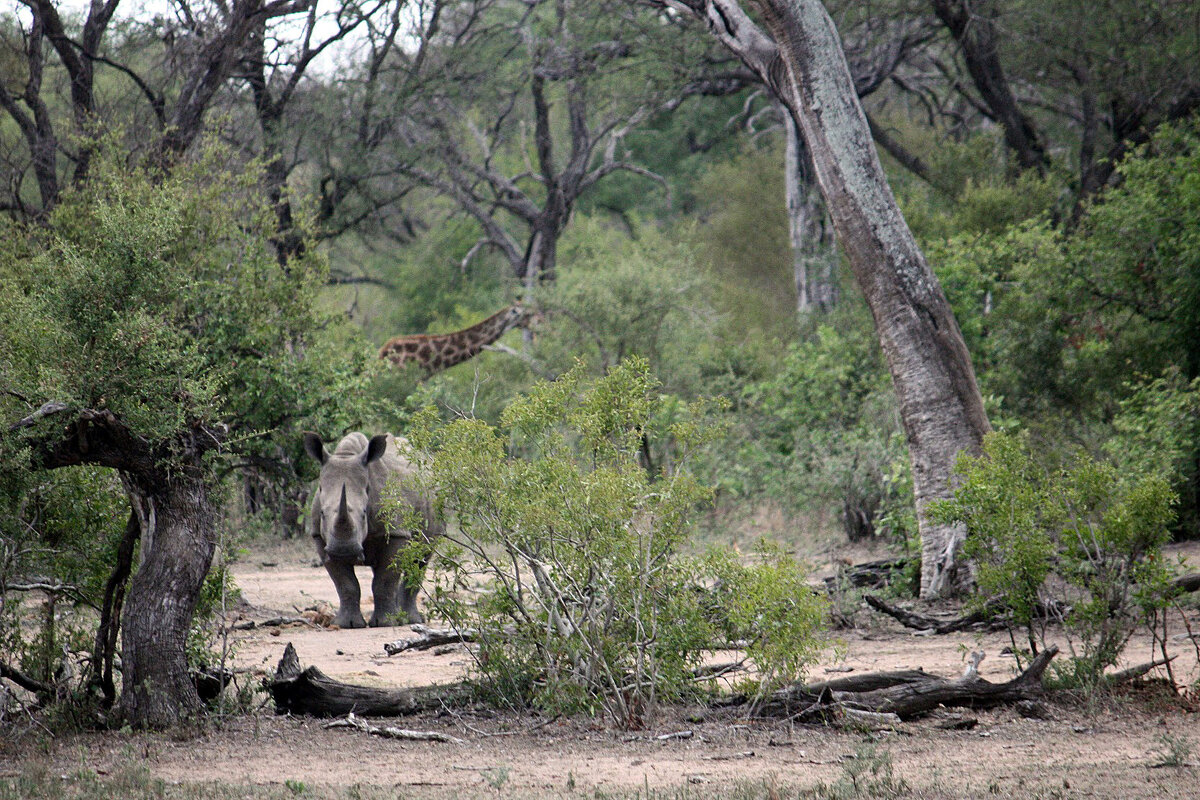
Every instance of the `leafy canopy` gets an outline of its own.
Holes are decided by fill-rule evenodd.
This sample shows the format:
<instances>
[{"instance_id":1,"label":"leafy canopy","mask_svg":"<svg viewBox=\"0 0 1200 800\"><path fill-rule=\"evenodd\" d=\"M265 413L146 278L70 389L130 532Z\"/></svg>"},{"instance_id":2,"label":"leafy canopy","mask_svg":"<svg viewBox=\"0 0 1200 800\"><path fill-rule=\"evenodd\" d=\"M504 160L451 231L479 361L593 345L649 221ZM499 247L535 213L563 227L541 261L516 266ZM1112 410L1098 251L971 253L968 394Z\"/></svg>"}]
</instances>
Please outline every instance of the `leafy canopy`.
<instances>
[{"instance_id":1,"label":"leafy canopy","mask_svg":"<svg viewBox=\"0 0 1200 800\"><path fill-rule=\"evenodd\" d=\"M270 244L274 217L257 190L260 174L255 164L234 173L225 152L209 147L196 162L164 176L121 165L111 154L96 165L89 184L66 193L42 229L7 225L0 250L0 292L7 299L0 311L0 410L6 420L20 418L45 401L58 401L73 409L108 410L137 437L159 445L180 440L201 429L220 435L230 432L230 449L264 452L282 442L297 421L325 429L365 411L357 395L372 364L368 350L350 330L316 308L315 299L328 274L324 259L313 250L281 267Z\"/></svg>"}]
</instances>

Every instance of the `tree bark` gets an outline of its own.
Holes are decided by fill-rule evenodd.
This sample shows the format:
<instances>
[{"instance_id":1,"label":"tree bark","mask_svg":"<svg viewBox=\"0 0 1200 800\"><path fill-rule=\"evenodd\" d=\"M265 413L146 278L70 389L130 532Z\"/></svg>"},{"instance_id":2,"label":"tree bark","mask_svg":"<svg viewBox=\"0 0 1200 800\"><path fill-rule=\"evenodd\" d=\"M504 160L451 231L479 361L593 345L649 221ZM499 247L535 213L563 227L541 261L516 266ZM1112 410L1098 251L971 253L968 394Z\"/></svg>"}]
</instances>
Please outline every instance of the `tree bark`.
<instances>
[{"instance_id":1,"label":"tree bark","mask_svg":"<svg viewBox=\"0 0 1200 800\"><path fill-rule=\"evenodd\" d=\"M955 574L956 555L964 530L935 522L928 516L930 502L950 496L952 472L959 451L978 452L989 426L964 340L943 292L900 213L881 166L834 26L823 6L815 0L754 0L770 36L756 26L735 0L695 0L682 5L706 19L711 31L757 72L791 111L811 152L816 175L841 244L872 313L894 385L911 457L915 501L922 544L921 596L934 598L946 590Z\"/></svg>"},{"instance_id":2,"label":"tree bark","mask_svg":"<svg viewBox=\"0 0 1200 800\"><path fill-rule=\"evenodd\" d=\"M135 728L162 728L177 725L202 711L203 704L189 674L185 644L200 592L216 548L215 515L206 481L193 469L179 470L160 481L147 481L137 476L123 476L142 532L141 564L131 584L122 619L122 659L123 689L119 705L120 716Z\"/></svg>"},{"instance_id":3,"label":"tree bark","mask_svg":"<svg viewBox=\"0 0 1200 800\"><path fill-rule=\"evenodd\" d=\"M117 554L117 563L106 584L104 599L93 651L91 684L101 689L104 708L111 708L117 698L113 678L113 667L119 627L118 621L121 617L128 579L132 568L135 547L140 537L140 523L137 514L131 511Z\"/></svg>"},{"instance_id":4,"label":"tree bark","mask_svg":"<svg viewBox=\"0 0 1200 800\"><path fill-rule=\"evenodd\" d=\"M797 312L802 315L814 312L830 312L837 303L836 269L837 251L833 235L827 224L826 214L812 170L811 160L803 139L790 113L783 108L786 141L785 182L794 278L797 294Z\"/></svg>"}]
</instances>

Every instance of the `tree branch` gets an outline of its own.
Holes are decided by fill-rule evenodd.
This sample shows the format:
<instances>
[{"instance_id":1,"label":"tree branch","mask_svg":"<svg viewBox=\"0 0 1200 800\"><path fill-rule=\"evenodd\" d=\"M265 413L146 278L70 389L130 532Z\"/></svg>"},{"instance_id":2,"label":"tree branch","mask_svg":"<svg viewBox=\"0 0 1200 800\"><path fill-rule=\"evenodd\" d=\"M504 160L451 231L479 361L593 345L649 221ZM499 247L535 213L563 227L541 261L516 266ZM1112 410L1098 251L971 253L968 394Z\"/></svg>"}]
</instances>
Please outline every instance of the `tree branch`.
<instances>
[{"instance_id":1,"label":"tree branch","mask_svg":"<svg viewBox=\"0 0 1200 800\"><path fill-rule=\"evenodd\" d=\"M11 667L4 662L0 662L0 678L6 679L29 691L39 695L50 696L55 695L55 688L51 685L32 678Z\"/></svg>"}]
</instances>

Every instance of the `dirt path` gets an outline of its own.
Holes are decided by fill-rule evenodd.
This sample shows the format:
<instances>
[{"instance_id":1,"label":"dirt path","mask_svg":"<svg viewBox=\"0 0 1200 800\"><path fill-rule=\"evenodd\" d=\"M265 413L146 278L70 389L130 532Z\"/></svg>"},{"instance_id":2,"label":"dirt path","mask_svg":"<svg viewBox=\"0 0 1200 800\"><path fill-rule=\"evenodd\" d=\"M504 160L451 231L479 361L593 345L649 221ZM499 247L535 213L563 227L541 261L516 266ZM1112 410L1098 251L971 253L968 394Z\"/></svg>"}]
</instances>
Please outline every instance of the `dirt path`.
<instances>
[{"instance_id":1,"label":"dirt path","mask_svg":"<svg viewBox=\"0 0 1200 800\"><path fill-rule=\"evenodd\" d=\"M1200 767L1156 767L1174 742L1200 749L1200 720L1172 703L1114 700L1098 711L1056 704L1050 721L1026 720L1010 709L961 713L978 721L971 730L943 730L950 712L872 736L710 714L701 721L677 708L647 731L628 734L589 720L549 720L535 716L445 712L391 723L414 729L443 731L466 740L462 745L389 741L355 732L325 729L319 720L276 717L268 711L229 719L193 736L84 734L52 742L48 757L57 769L89 768L111 774L130 761L148 765L153 774L170 781L276 785L299 781L310 787L342 787L364 784L419 797L581 796L688 787L689 796L720 796L749 782L765 795L769 786L806 787L838 780L857 765L870 766L869 746L888 754L896 774L924 797L1004 796L1009 797L1200 798ZM408 686L455 680L469 664L466 652L384 654L383 643L409 634L408 629L332 630L297 624L235 632L236 667L270 675L287 641L295 644L301 660L343 680L376 685ZM962 670L965 653L981 649L988 653L980 672L991 680L1007 680L1013 673L1013 660L1000 654L1009 641L1002 635L919 636L874 618L869 629L845 632L823 657L813 675L917 667L948 676ZM336 602L331 582L303 548L282 546L246 558L232 570L244 596L241 617L258 622L295 613L320 601ZM1146 661L1148 642L1134 643L1129 660ZM691 730L691 737L656 740L655 735ZM7 766L0 751L0 773L15 771L17 758ZM1184 760L1200 762L1194 751Z\"/></svg>"}]
</instances>

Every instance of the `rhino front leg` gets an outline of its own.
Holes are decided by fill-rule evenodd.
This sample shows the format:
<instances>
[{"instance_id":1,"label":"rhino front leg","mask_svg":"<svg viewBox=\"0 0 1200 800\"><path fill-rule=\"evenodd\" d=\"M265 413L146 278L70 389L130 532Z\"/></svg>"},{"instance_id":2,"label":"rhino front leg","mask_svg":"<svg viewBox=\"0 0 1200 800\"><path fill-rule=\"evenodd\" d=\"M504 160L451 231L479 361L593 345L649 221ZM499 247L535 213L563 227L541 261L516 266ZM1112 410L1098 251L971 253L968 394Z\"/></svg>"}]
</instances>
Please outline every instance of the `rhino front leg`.
<instances>
[{"instance_id":1,"label":"rhino front leg","mask_svg":"<svg viewBox=\"0 0 1200 800\"><path fill-rule=\"evenodd\" d=\"M339 599L339 609L332 624L342 628L359 628L366 627L366 622L360 608L360 586L352 564L330 560L325 560L325 567L335 586Z\"/></svg>"},{"instance_id":2,"label":"rhino front leg","mask_svg":"<svg viewBox=\"0 0 1200 800\"><path fill-rule=\"evenodd\" d=\"M409 621L401 611L400 599L401 593L401 573L393 564L375 568L372 586L374 601L374 610L369 623L371 627L381 627L402 625Z\"/></svg>"}]
</instances>

